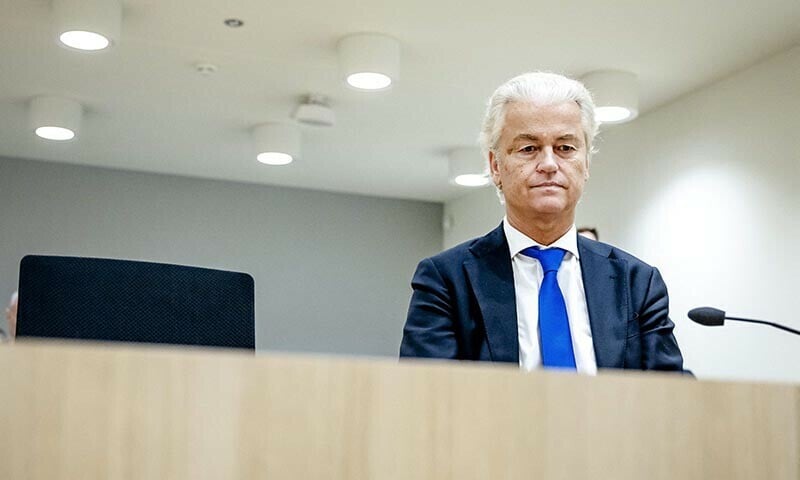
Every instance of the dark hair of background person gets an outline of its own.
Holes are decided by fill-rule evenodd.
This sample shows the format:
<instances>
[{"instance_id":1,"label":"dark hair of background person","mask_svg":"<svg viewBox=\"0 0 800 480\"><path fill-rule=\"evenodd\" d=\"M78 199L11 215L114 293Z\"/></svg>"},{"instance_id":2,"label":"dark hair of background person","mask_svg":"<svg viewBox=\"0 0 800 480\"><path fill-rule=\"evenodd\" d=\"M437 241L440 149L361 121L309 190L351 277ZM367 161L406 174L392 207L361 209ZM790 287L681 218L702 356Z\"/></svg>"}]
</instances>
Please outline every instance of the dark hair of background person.
<instances>
[{"instance_id":1,"label":"dark hair of background person","mask_svg":"<svg viewBox=\"0 0 800 480\"><path fill-rule=\"evenodd\" d=\"M599 241L599 236L596 228L592 227L579 227L577 231L578 234L583 234L588 233L592 235L593 235L593 237L589 237Z\"/></svg>"}]
</instances>

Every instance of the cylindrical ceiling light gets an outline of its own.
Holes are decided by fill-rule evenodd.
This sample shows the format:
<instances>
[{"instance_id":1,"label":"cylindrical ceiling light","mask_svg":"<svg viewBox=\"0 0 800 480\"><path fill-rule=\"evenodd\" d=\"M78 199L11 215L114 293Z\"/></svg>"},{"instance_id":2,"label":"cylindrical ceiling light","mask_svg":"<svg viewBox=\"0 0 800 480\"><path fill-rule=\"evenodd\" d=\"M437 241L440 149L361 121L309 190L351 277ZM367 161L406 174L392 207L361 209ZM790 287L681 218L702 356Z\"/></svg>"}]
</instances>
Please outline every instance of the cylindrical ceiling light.
<instances>
[{"instance_id":1,"label":"cylindrical ceiling light","mask_svg":"<svg viewBox=\"0 0 800 480\"><path fill-rule=\"evenodd\" d=\"M449 175L450 181L458 185L470 187L481 187L489 184L490 180L486 170L487 161L484 160L479 149L470 147L461 147L451 150L448 155Z\"/></svg>"},{"instance_id":2,"label":"cylindrical ceiling light","mask_svg":"<svg viewBox=\"0 0 800 480\"><path fill-rule=\"evenodd\" d=\"M50 140L61 141L71 140L79 134L83 109L80 103L69 99L45 96L46 97L37 97L32 100L29 107L29 125L37 136Z\"/></svg>"},{"instance_id":3,"label":"cylindrical ceiling light","mask_svg":"<svg viewBox=\"0 0 800 480\"><path fill-rule=\"evenodd\" d=\"M118 42L120 35L122 19L122 9L121 0L54 0L53 6L56 31L59 41L66 46L81 50L91 51L102 50Z\"/></svg>"},{"instance_id":4,"label":"cylindrical ceiling light","mask_svg":"<svg viewBox=\"0 0 800 480\"><path fill-rule=\"evenodd\" d=\"M348 35L338 42L338 53L341 70L345 81L352 87L363 90L384 90L397 80L399 74L400 54L400 43L395 39L382 34L366 33Z\"/></svg>"},{"instance_id":5,"label":"cylindrical ceiling light","mask_svg":"<svg viewBox=\"0 0 800 480\"><path fill-rule=\"evenodd\" d=\"M585 86L592 92L596 106L595 113L598 122L610 124L623 123L633 120L638 114L638 94L637 77L634 73L619 71L596 71L586 75L581 79Z\"/></svg>"},{"instance_id":6,"label":"cylindrical ceiling light","mask_svg":"<svg viewBox=\"0 0 800 480\"><path fill-rule=\"evenodd\" d=\"M291 163L299 154L300 150L301 138L300 132L295 125L283 123L266 123L256 127L253 131L253 137L257 152L257 160L262 163L269 165L285 165Z\"/></svg>"}]
</instances>

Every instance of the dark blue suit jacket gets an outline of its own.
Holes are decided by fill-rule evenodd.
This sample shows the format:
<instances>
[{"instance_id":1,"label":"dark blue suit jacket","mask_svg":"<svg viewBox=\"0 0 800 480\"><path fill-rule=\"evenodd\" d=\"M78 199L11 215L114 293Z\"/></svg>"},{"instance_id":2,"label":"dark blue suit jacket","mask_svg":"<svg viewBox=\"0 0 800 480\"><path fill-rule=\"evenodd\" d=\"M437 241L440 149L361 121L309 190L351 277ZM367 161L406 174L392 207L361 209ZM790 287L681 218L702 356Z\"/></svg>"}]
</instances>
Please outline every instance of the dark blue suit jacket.
<instances>
[{"instance_id":1,"label":"dark blue suit jacket","mask_svg":"<svg viewBox=\"0 0 800 480\"><path fill-rule=\"evenodd\" d=\"M420 357L519 363L519 350L515 292L509 248L502 225L485 236L465 243L421 261L412 281L413 292L400 350L400 357ZM585 293L598 368L645 369L683 371L682 356L673 334L674 325L668 317L668 296L666 287L657 269L614 247L578 236L578 246Z\"/></svg>"}]
</instances>

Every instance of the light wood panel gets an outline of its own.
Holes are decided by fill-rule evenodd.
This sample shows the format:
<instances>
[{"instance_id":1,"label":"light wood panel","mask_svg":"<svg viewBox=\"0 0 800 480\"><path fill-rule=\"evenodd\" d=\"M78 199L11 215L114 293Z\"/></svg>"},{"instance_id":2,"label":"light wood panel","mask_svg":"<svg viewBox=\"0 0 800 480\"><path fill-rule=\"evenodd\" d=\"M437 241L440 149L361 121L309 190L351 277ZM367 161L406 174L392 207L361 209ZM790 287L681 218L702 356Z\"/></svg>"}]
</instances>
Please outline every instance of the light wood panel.
<instances>
[{"instance_id":1,"label":"light wood panel","mask_svg":"<svg viewBox=\"0 0 800 480\"><path fill-rule=\"evenodd\" d=\"M20 344L0 348L0 479L404 479L575 479L580 478L649 479L800 479L800 390L797 386L704 382L657 374L605 374L595 378L553 373L524 373L495 365L410 363L380 360L278 355L251 356L237 353L196 350L164 350L127 346Z\"/></svg>"}]
</instances>

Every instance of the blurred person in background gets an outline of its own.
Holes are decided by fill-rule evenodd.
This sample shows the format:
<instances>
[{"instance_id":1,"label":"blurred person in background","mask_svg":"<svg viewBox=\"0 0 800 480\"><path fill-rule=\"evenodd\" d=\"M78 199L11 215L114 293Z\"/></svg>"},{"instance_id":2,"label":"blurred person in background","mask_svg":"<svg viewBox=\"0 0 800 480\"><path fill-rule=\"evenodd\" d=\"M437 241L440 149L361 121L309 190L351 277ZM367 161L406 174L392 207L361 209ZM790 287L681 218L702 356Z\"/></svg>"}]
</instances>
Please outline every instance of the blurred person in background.
<instances>
[{"instance_id":1,"label":"blurred person in background","mask_svg":"<svg viewBox=\"0 0 800 480\"><path fill-rule=\"evenodd\" d=\"M578 230L578 234L583 236L592 240L599 241L599 236L596 228L592 227L579 227Z\"/></svg>"},{"instance_id":2,"label":"blurred person in background","mask_svg":"<svg viewBox=\"0 0 800 480\"><path fill-rule=\"evenodd\" d=\"M0 341L14 341L16 334L17 313L18 307L18 292L14 292L11 297L9 304L5 311L5 314L7 322L7 330L0 329Z\"/></svg>"}]
</instances>

